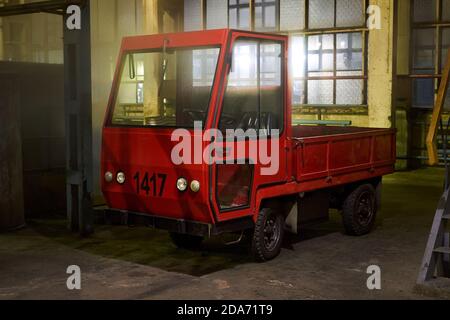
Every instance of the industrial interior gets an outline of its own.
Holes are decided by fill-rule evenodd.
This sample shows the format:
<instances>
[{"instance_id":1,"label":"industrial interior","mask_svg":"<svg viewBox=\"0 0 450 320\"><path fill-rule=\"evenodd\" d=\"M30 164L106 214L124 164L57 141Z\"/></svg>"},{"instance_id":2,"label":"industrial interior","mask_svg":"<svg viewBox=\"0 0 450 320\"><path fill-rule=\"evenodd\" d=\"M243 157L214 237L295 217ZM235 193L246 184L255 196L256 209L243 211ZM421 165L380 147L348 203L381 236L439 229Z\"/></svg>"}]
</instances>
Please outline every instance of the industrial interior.
<instances>
[{"instance_id":1,"label":"industrial interior","mask_svg":"<svg viewBox=\"0 0 450 320\"><path fill-rule=\"evenodd\" d=\"M444 214L438 210L438 202L446 204L448 189L450 91L448 87L450 64L450 0L38 0L0 0L0 195L0 299L385 299L450 299L449 263L450 249L436 258L436 247L450 247ZM373 233L357 238L345 236L339 210L332 210L328 222L309 225L296 235L285 235L280 256L265 263L256 263L249 257L247 244L231 233L213 237L194 250L176 248L167 232L128 222L126 226L104 219L107 206L102 190L102 131L123 37L221 29L226 28L289 36L288 71L293 125L319 127L358 127L396 130L396 172L383 177L382 199ZM158 87L156 76L147 76L152 64L138 53L130 63L138 65L137 72L121 85L120 99L135 101L133 106L114 111L113 121L134 121L156 111L145 107L152 91L171 90ZM194 86L208 85L214 77L214 48L193 57ZM243 46L238 53L239 64L233 65L233 86L252 81L251 49ZM82 290L67 290L67 266L78 265L82 272ZM368 290L368 267L374 265L381 268L381 290ZM69 5L79 6L81 28L72 30L66 25ZM438 265L438 279L423 269L426 257ZM264 76L268 84L273 75L269 69ZM442 245L431 243L433 234L441 241Z\"/></svg>"}]
</instances>

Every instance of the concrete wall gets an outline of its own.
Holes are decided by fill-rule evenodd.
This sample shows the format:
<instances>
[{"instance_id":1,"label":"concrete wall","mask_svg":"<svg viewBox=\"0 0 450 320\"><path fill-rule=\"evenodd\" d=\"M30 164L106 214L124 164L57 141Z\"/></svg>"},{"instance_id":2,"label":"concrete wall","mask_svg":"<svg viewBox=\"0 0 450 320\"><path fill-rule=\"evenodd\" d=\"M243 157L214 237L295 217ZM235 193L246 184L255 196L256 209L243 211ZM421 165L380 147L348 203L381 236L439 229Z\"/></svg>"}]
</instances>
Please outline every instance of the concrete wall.
<instances>
[{"instance_id":1,"label":"concrete wall","mask_svg":"<svg viewBox=\"0 0 450 320\"><path fill-rule=\"evenodd\" d=\"M17 81L13 75L0 75L0 86L3 90L0 91L0 133L1 137L0 142L0 231L9 230L20 226L24 224L23 190L22 168L22 152L20 126L18 124L20 121L20 111L17 107L19 96L16 89Z\"/></svg>"},{"instance_id":2,"label":"concrete wall","mask_svg":"<svg viewBox=\"0 0 450 320\"><path fill-rule=\"evenodd\" d=\"M0 62L0 77L14 79L13 91L8 92L11 96L15 93L19 97L14 104L14 108L18 113L18 118L11 122L20 132L19 146L21 150L21 158L11 162L23 172L23 187L25 214L27 218L38 217L65 211L65 139L64 114L63 65L40 64L9 62Z\"/></svg>"}]
</instances>

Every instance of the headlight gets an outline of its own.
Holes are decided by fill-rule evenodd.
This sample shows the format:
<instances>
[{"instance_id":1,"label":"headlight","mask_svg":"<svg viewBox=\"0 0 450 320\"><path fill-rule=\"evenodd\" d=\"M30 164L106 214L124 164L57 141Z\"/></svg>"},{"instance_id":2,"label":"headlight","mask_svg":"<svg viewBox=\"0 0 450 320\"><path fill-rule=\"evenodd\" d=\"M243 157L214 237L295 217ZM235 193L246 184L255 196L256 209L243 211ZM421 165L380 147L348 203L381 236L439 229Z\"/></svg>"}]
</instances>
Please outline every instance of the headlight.
<instances>
[{"instance_id":1,"label":"headlight","mask_svg":"<svg viewBox=\"0 0 450 320\"><path fill-rule=\"evenodd\" d=\"M195 180L191 182L190 187L192 191L196 193L200 191L200 182L196 180Z\"/></svg>"},{"instance_id":2,"label":"headlight","mask_svg":"<svg viewBox=\"0 0 450 320\"><path fill-rule=\"evenodd\" d=\"M186 179L182 178L181 178L177 180L177 189L182 192L186 191L188 187L188 183Z\"/></svg>"},{"instance_id":3,"label":"headlight","mask_svg":"<svg viewBox=\"0 0 450 320\"><path fill-rule=\"evenodd\" d=\"M109 183L113 181L113 177L114 178L112 173L108 171L107 173L106 171L104 178L105 176L105 181Z\"/></svg>"},{"instance_id":4,"label":"headlight","mask_svg":"<svg viewBox=\"0 0 450 320\"><path fill-rule=\"evenodd\" d=\"M117 175L116 179L119 184L124 184L126 180L125 174L123 172L119 172Z\"/></svg>"}]
</instances>

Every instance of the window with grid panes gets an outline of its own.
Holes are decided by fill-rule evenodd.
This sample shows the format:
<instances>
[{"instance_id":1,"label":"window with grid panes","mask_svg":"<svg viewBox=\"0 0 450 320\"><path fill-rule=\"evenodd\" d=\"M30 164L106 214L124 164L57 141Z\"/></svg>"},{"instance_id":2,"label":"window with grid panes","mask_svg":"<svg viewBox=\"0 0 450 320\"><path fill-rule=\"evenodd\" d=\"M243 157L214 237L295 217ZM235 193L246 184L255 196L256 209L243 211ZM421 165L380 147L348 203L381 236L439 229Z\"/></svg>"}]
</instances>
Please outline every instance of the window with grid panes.
<instances>
[{"instance_id":1,"label":"window with grid panes","mask_svg":"<svg viewBox=\"0 0 450 320\"><path fill-rule=\"evenodd\" d=\"M251 29L250 6L250 0L228 0L228 20L229 28L247 30Z\"/></svg>"},{"instance_id":2,"label":"window with grid panes","mask_svg":"<svg viewBox=\"0 0 450 320\"><path fill-rule=\"evenodd\" d=\"M412 51L411 74L413 78L412 83L412 106L418 108L432 108L435 100L435 94L439 86L440 79L439 75L441 74L446 62L448 50L450 49L450 0L413 0L412 11ZM445 107L450 108L450 89L445 102Z\"/></svg>"},{"instance_id":3,"label":"window with grid panes","mask_svg":"<svg viewBox=\"0 0 450 320\"><path fill-rule=\"evenodd\" d=\"M255 30L260 31L277 31L279 23L278 21L279 17L279 0L255 0Z\"/></svg>"},{"instance_id":4,"label":"window with grid panes","mask_svg":"<svg viewBox=\"0 0 450 320\"><path fill-rule=\"evenodd\" d=\"M362 0L311 0L295 1L285 0L280 2L280 29L286 31L304 28L291 38L291 71L294 80L293 105L331 106L336 105L365 105L367 81L366 72L366 58L364 54L366 48L365 13L366 2ZM302 16L296 21L290 15L282 16L287 9L294 11L303 12ZM345 32L338 31L345 28Z\"/></svg>"}]
</instances>

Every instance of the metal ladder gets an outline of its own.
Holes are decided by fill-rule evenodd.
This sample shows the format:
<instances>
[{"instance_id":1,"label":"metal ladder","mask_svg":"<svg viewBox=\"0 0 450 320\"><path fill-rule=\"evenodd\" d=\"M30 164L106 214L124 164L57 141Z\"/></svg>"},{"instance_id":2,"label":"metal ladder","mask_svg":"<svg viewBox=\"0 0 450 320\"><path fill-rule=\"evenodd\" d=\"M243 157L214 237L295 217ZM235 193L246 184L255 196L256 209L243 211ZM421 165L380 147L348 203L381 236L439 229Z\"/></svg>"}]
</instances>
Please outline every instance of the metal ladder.
<instances>
[{"instance_id":1,"label":"metal ladder","mask_svg":"<svg viewBox=\"0 0 450 320\"><path fill-rule=\"evenodd\" d=\"M444 130L442 120L441 118L440 123L444 151L445 173L445 190L439 202L436 212L423 259L417 282L420 285L425 284L433 279L442 278L450 278L450 272L449 267L450 263L450 235L447 228L448 222L450 219L450 171L447 150L448 136L447 134L450 127L450 119L448 120L446 130Z\"/></svg>"}]
</instances>

